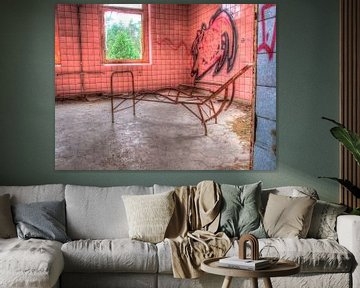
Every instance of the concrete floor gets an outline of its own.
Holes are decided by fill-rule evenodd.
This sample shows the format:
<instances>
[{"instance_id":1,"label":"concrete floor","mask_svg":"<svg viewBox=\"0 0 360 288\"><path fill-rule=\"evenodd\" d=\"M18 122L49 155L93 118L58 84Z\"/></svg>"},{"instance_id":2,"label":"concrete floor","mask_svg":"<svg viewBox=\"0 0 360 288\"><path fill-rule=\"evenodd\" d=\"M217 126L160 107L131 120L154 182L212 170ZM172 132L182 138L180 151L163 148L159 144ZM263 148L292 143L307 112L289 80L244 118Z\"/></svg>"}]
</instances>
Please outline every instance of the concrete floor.
<instances>
[{"instance_id":1,"label":"concrete floor","mask_svg":"<svg viewBox=\"0 0 360 288\"><path fill-rule=\"evenodd\" d=\"M57 102L55 109L56 120L55 129L55 169L60 170L230 170L248 170L250 165L250 140L251 128L245 129L240 128L249 123L250 109L235 103L228 110L221 113L216 125L213 120L208 125L208 136L204 136L204 130L199 120L192 115L184 108L179 105L174 105L146 102L142 102L137 105L137 113L134 118L131 108L115 114L115 124L111 123L110 100L101 100L92 102L80 101L71 101Z\"/></svg>"}]
</instances>

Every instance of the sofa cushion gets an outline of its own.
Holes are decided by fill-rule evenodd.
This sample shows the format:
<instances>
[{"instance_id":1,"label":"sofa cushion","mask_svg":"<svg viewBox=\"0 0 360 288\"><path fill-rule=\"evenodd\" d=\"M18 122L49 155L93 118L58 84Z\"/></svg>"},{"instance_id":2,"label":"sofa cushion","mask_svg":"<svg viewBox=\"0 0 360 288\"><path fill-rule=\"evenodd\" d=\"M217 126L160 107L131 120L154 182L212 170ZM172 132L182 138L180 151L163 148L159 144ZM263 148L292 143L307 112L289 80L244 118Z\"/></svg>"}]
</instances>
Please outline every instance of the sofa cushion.
<instances>
[{"instance_id":1,"label":"sofa cushion","mask_svg":"<svg viewBox=\"0 0 360 288\"><path fill-rule=\"evenodd\" d=\"M260 249L265 245L274 246L279 253L281 258L294 261L301 265L301 271L316 272L350 272L354 263L353 255L343 246L342 246L337 242L333 240L323 239L294 239L286 238L288 239L272 238L272 239L263 239L263 245Z\"/></svg>"},{"instance_id":2,"label":"sofa cushion","mask_svg":"<svg viewBox=\"0 0 360 288\"><path fill-rule=\"evenodd\" d=\"M72 288L158 288L158 275L146 273L142 274L136 273L93 273L63 273L61 276L61 287Z\"/></svg>"},{"instance_id":3,"label":"sofa cushion","mask_svg":"<svg viewBox=\"0 0 360 288\"><path fill-rule=\"evenodd\" d=\"M45 201L59 201L64 200L64 196L65 186L62 184L47 184L45 185L23 186L0 186L0 195L6 194L10 194L11 204L22 203L27 203Z\"/></svg>"},{"instance_id":4,"label":"sofa cushion","mask_svg":"<svg viewBox=\"0 0 360 288\"><path fill-rule=\"evenodd\" d=\"M259 238L267 237L262 224L260 212L260 206L261 182L240 186L224 184L221 185L222 197L222 204L220 222L218 231L224 232L230 237L239 237L244 234L250 233Z\"/></svg>"},{"instance_id":5,"label":"sofa cushion","mask_svg":"<svg viewBox=\"0 0 360 288\"><path fill-rule=\"evenodd\" d=\"M305 238L309 229L313 210L316 200L308 196L306 197L292 197L270 194L269 199L267 204L263 221L264 227L269 237L281 237L285 238L294 237L298 237Z\"/></svg>"},{"instance_id":6,"label":"sofa cushion","mask_svg":"<svg viewBox=\"0 0 360 288\"><path fill-rule=\"evenodd\" d=\"M161 274L172 274L171 249L171 247L169 241L163 241L161 242L156 244L157 249L158 263L159 267L158 268L158 272Z\"/></svg>"},{"instance_id":7,"label":"sofa cushion","mask_svg":"<svg viewBox=\"0 0 360 288\"><path fill-rule=\"evenodd\" d=\"M275 247L279 254L280 258L294 261L300 265L302 273L347 273L351 271L355 262L352 254L344 247L334 240L324 239L309 239L287 238L266 238L262 239L259 239L259 248L260 250L266 245ZM159 273L164 274L172 274L171 255L171 249L168 241L164 241L157 244L159 267ZM238 241L234 241L232 246L226 256L233 256L238 255L239 248ZM250 249L246 252L250 258Z\"/></svg>"},{"instance_id":8,"label":"sofa cushion","mask_svg":"<svg viewBox=\"0 0 360 288\"><path fill-rule=\"evenodd\" d=\"M156 273L158 267L157 262L157 256L156 245L149 243L135 240L125 239L107 239L103 240L81 240L68 242L63 245L61 249L63 253L65 262L65 272L120 272L143 273Z\"/></svg>"},{"instance_id":9,"label":"sofa cushion","mask_svg":"<svg viewBox=\"0 0 360 288\"><path fill-rule=\"evenodd\" d=\"M131 186L108 187L102 188L98 187L86 186L67 185L65 189L67 224L67 230L68 236L72 239L105 239L128 238L128 227L125 209L122 199L122 195L132 195L153 194L153 187Z\"/></svg>"},{"instance_id":10,"label":"sofa cushion","mask_svg":"<svg viewBox=\"0 0 360 288\"><path fill-rule=\"evenodd\" d=\"M154 195L124 195L123 198L129 229L129 238L154 243L164 240L164 236L168 225L173 214L175 206L175 201L173 195L174 191L162 193Z\"/></svg>"},{"instance_id":11,"label":"sofa cushion","mask_svg":"<svg viewBox=\"0 0 360 288\"><path fill-rule=\"evenodd\" d=\"M17 232L19 238L26 239L35 238L51 240L55 240L61 242L65 242L70 240L66 234L65 221L65 200L60 201L49 201L29 203L28 204L20 203L14 205L13 208L14 220L16 224Z\"/></svg>"},{"instance_id":12,"label":"sofa cushion","mask_svg":"<svg viewBox=\"0 0 360 288\"><path fill-rule=\"evenodd\" d=\"M261 195L261 199L262 211L265 212L266 205L270 194L272 194L291 197L303 197L310 196L310 197L315 199L319 199L319 197L315 189L309 187L299 186L282 186L284 187L279 187L263 189Z\"/></svg>"},{"instance_id":13,"label":"sofa cushion","mask_svg":"<svg viewBox=\"0 0 360 288\"><path fill-rule=\"evenodd\" d=\"M307 237L312 238L320 239L324 239L329 238L327 239L337 240L336 223L337 217L345 212L347 208L345 205L341 205L318 200L315 204L310 227Z\"/></svg>"},{"instance_id":14,"label":"sofa cushion","mask_svg":"<svg viewBox=\"0 0 360 288\"><path fill-rule=\"evenodd\" d=\"M61 243L54 241L36 239L24 240L16 238L10 239L0 239L0 287L22 287L34 287L38 288L53 287L57 281L63 269L64 265L63 256L61 252Z\"/></svg>"},{"instance_id":15,"label":"sofa cushion","mask_svg":"<svg viewBox=\"0 0 360 288\"><path fill-rule=\"evenodd\" d=\"M334 240L326 239L315 239L309 238L305 239L295 238L267 238L265 239L259 239L259 250L263 249L264 246L271 246L276 248L281 259L285 259L293 261L300 265L302 273L331 273L350 272L355 262L352 254L343 246ZM234 241L234 244L226 256L233 256L237 254L238 250L238 243ZM277 255L268 255L272 257ZM273 251L269 249L266 251Z\"/></svg>"},{"instance_id":16,"label":"sofa cushion","mask_svg":"<svg viewBox=\"0 0 360 288\"><path fill-rule=\"evenodd\" d=\"M16 231L11 211L10 196L7 194L5 194L0 196L0 238L9 238L16 237Z\"/></svg>"},{"instance_id":17,"label":"sofa cushion","mask_svg":"<svg viewBox=\"0 0 360 288\"><path fill-rule=\"evenodd\" d=\"M169 192L175 190L177 186L172 186L164 185L154 184L153 186L154 194Z\"/></svg>"}]
</instances>

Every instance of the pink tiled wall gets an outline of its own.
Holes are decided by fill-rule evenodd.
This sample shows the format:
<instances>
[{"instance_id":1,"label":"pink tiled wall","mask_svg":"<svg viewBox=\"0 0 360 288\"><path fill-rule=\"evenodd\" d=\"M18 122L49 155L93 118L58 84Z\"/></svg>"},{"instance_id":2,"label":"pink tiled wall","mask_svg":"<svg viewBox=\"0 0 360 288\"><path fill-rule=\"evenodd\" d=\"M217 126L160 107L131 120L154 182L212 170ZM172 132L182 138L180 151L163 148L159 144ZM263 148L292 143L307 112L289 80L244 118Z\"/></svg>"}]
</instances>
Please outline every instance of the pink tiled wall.
<instances>
[{"instance_id":1,"label":"pink tiled wall","mask_svg":"<svg viewBox=\"0 0 360 288\"><path fill-rule=\"evenodd\" d=\"M151 59L151 64L104 64L102 59L101 30L101 9L100 5L90 4L80 5L81 40L83 69L84 73L80 76L80 53L77 5L73 4L57 4L58 30L60 46L61 65L56 65L55 69L56 75L56 95L76 93L81 91L81 77L83 77L83 92L110 92L110 76L112 71L118 71L130 70L134 72L135 80L135 89L153 89L169 85L176 85L180 83L189 83L191 80L189 71L190 59L187 28L188 18L188 6L175 4L150 5ZM127 76L116 76L115 81L116 91L129 89L129 82Z\"/></svg>"},{"instance_id":2,"label":"pink tiled wall","mask_svg":"<svg viewBox=\"0 0 360 288\"><path fill-rule=\"evenodd\" d=\"M183 4L149 4L150 28L151 55L149 64L104 64L102 59L101 30L101 6L94 4L84 4L79 6L81 27L79 32L78 6L74 4L58 4L56 11L58 23L58 31L61 65L55 65L56 95L66 95L82 92L110 92L110 76L112 71L120 71L129 70L133 71L135 78L135 89L154 89L166 86L175 86L181 83L192 83L193 80L190 75L192 60L190 49L195 36L202 23L208 24L209 19L218 8L219 4L204 5L196 4L189 5ZM254 31L253 5L240 5L240 17L235 17L239 35L239 44L237 60L230 76L224 68L216 77L207 76L203 79L212 79L223 82L240 68L243 63L252 62ZM248 72L245 77L241 78L238 84L236 97L248 101L252 98L252 72ZM117 76L115 88L117 92L131 89L127 76ZM83 72L80 76L80 56L82 54ZM81 34L81 50L80 52L79 33ZM83 77L83 87L81 87L81 77Z\"/></svg>"}]
</instances>

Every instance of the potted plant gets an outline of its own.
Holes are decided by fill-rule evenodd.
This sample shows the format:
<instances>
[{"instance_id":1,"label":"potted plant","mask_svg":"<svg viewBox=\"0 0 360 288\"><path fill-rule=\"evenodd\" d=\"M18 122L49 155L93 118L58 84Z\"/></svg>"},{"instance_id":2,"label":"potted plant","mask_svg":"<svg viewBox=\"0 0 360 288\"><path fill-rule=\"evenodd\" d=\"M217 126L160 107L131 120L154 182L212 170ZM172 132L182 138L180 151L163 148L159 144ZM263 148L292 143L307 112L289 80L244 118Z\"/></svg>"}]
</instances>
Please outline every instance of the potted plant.
<instances>
[{"instance_id":1,"label":"potted plant","mask_svg":"<svg viewBox=\"0 0 360 288\"><path fill-rule=\"evenodd\" d=\"M349 130L342 124L332 119L325 117L321 118L336 124L336 126L330 129L331 134L340 142L341 142L348 151L350 151L358 165L360 165L360 136L354 132ZM353 194L356 198L360 198L360 188L355 185L347 179L343 179L334 177L318 177L321 178L327 178L338 182ZM351 214L360 215L360 206L352 210Z\"/></svg>"}]
</instances>

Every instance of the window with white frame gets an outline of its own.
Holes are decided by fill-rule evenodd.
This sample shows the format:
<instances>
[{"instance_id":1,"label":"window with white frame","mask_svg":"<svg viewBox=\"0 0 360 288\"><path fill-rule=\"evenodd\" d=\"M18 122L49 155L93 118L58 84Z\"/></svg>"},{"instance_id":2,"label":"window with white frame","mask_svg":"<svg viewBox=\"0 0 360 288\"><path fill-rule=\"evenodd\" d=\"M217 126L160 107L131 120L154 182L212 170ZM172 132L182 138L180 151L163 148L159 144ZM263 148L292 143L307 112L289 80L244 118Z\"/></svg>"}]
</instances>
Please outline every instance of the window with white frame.
<instances>
[{"instance_id":1,"label":"window with white frame","mask_svg":"<svg viewBox=\"0 0 360 288\"><path fill-rule=\"evenodd\" d=\"M102 43L103 47L103 57L105 63L127 63L148 62L148 38L148 20L147 9L148 4L105 4L102 9L103 31Z\"/></svg>"}]
</instances>

